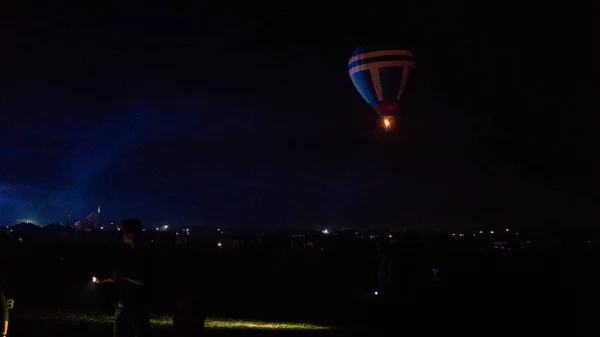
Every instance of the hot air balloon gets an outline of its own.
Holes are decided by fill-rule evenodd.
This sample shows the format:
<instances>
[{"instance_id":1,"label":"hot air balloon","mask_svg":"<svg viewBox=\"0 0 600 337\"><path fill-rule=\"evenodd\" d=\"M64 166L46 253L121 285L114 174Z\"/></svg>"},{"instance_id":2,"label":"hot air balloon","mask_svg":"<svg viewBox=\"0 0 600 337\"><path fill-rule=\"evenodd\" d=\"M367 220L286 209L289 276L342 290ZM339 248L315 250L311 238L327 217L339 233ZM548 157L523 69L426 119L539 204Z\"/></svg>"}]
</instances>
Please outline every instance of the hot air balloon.
<instances>
[{"instance_id":1,"label":"hot air balloon","mask_svg":"<svg viewBox=\"0 0 600 337\"><path fill-rule=\"evenodd\" d=\"M394 118L400 112L399 103L405 89L409 75L413 71L416 66L414 61L412 52L407 50L388 48L377 48L359 47L354 52L348 63L349 75L358 91L364 99L381 117L382 128L387 131L393 130L394 124Z\"/></svg>"}]
</instances>

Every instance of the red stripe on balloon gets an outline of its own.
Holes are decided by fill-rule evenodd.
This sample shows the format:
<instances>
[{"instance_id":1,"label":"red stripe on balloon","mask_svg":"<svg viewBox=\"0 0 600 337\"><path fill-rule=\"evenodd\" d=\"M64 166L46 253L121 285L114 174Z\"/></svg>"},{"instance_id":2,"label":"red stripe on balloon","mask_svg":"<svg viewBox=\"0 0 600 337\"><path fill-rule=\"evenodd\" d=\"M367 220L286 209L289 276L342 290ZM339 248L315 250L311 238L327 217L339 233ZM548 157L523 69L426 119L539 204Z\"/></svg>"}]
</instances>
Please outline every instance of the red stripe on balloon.
<instances>
[{"instance_id":1,"label":"red stripe on balloon","mask_svg":"<svg viewBox=\"0 0 600 337\"><path fill-rule=\"evenodd\" d=\"M393 104L380 104L374 107L373 109L381 116L392 116L398 113L399 111L399 104L395 104L391 103Z\"/></svg>"}]
</instances>

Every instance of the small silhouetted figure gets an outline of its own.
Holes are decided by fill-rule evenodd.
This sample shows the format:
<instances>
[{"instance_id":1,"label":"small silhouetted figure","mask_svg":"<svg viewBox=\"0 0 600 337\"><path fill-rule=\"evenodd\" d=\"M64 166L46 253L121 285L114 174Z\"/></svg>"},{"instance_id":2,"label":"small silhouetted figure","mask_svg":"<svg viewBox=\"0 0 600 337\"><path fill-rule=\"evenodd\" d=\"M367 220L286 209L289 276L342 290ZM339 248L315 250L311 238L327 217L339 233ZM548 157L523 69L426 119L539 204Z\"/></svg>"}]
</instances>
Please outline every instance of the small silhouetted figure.
<instances>
[{"instance_id":1,"label":"small silhouetted figure","mask_svg":"<svg viewBox=\"0 0 600 337\"><path fill-rule=\"evenodd\" d=\"M432 268L432 280L437 281L439 280L439 275L438 277L439 269L437 268Z\"/></svg>"},{"instance_id":2,"label":"small silhouetted figure","mask_svg":"<svg viewBox=\"0 0 600 337\"><path fill-rule=\"evenodd\" d=\"M139 337L147 336L149 325L149 313L148 309L149 303L149 273L152 261L145 250L138 246L139 239L142 231L142 223L136 219L129 219L124 222L121 227L123 231L123 245L118 252L113 278L99 280L98 283L115 282L117 295L114 319L114 337L122 337L126 336Z\"/></svg>"},{"instance_id":3,"label":"small silhouetted figure","mask_svg":"<svg viewBox=\"0 0 600 337\"><path fill-rule=\"evenodd\" d=\"M206 295L210 282L209 268L206 261L200 261L198 256L194 256L193 251L184 249L178 259L179 263L176 265L180 269L175 273L177 279L178 289L174 297L175 303L175 310L173 318L175 337L195 337L203 335L206 315L206 310L209 303L209 299ZM202 271L196 270L198 265L203 266Z\"/></svg>"},{"instance_id":4,"label":"small silhouetted figure","mask_svg":"<svg viewBox=\"0 0 600 337\"><path fill-rule=\"evenodd\" d=\"M2 320L3 324L1 329L3 337L7 336L8 328L8 324L9 310L5 296L4 291L1 285L0 286L0 309L2 312Z\"/></svg>"}]
</instances>

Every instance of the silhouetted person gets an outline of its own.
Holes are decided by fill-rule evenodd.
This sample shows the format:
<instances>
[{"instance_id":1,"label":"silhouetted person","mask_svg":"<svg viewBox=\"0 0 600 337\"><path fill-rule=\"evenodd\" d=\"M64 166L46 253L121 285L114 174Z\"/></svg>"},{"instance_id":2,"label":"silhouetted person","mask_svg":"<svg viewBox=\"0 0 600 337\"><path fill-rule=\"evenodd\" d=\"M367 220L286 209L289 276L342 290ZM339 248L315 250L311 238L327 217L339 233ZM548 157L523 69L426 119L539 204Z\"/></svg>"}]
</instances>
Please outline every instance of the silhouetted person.
<instances>
[{"instance_id":1,"label":"silhouetted person","mask_svg":"<svg viewBox=\"0 0 600 337\"><path fill-rule=\"evenodd\" d=\"M0 285L0 310L2 310L2 318L3 323L2 330L2 337L7 337L8 327L9 310L2 285Z\"/></svg>"},{"instance_id":2,"label":"silhouetted person","mask_svg":"<svg viewBox=\"0 0 600 337\"><path fill-rule=\"evenodd\" d=\"M114 272L114 278L99 280L98 283L111 282L115 282L117 294L116 308L114 316L114 337L122 337L126 336L139 337L147 336L149 325L149 314L148 310L149 302L149 290L148 288L150 260L147 252L138 246L139 239L142 231L142 225L140 221L136 219L129 219L122 224L123 236L123 246L118 252L116 264Z\"/></svg>"}]
</instances>

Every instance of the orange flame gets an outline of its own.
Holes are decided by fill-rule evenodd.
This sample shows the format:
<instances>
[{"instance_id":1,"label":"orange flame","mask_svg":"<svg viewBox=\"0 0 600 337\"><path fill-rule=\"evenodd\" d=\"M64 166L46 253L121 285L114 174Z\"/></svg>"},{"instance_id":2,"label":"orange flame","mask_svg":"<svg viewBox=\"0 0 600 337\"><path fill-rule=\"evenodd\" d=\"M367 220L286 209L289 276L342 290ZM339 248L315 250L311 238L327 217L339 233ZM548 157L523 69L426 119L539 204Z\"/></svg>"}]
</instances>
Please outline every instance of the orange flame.
<instances>
[{"instance_id":1,"label":"orange flame","mask_svg":"<svg viewBox=\"0 0 600 337\"><path fill-rule=\"evenodd\" d=\"M392 117L387 116L382 118L382 125L385 131L391 131L394 127L394 122L393 117Z\"/></svg>"}]
</instances>

